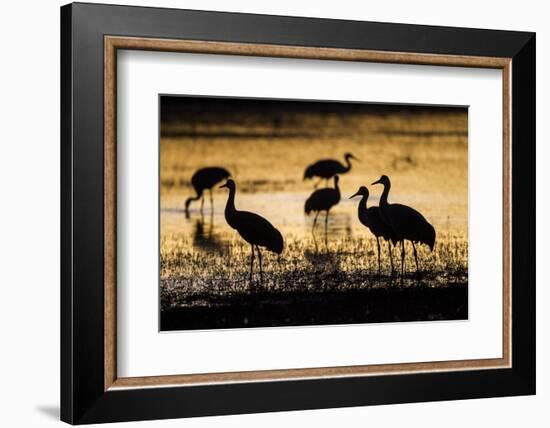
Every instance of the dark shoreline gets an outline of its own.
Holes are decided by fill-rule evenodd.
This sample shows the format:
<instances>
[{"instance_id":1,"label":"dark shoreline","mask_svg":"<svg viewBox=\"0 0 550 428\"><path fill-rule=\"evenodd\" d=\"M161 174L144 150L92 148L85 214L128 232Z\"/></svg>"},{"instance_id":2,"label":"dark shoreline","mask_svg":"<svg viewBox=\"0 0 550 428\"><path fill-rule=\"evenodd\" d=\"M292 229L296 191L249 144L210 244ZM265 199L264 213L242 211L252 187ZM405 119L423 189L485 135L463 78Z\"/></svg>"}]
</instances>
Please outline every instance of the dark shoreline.
<instances>
[{"instance_id":1,"label":"dark shoreline","mask_svg":"<svg viewBox=\"0 0 550 428\"><path fill-rule=\"evenodd\" d=\"M322 325L449 320L468 320L468 289L467 282L448 286L438 286L420 285L408 287L389 287L352 290L329 291L314 293L281 292L273 293L269 291L235 295L218 301L211 301L208 305L180 306L162 310L160 318L160 331L208 329L217 329Z\"/></svg>"}]
</instances>

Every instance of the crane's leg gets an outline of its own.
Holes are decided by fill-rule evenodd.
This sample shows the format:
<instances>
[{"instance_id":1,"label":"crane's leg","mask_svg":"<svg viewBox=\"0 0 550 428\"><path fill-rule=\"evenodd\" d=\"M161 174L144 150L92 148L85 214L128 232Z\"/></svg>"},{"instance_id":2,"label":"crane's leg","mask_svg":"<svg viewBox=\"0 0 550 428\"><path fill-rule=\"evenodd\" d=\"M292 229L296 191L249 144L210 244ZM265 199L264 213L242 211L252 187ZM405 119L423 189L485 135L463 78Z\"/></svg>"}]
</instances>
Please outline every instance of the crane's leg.
<instances>
[{"instance_id":1,"label":"crane's leg","mask_svg":"<svg viewBox=\"0 0 550 428\"><path fill-rule=\"evenodd\" d=\"M201 206L200 210L202 216L203 215L204 199L204 195L202 195L201 198Z\"/></svg>"},{"instance_id":2,"label":"crane's leg","mask_svg":"<svg viewBox=\"0 0 550 428\"><path fill-rule=\"evenodd\" d=\"M260 283L263 284L263 278L262 261L262 257L260 249L257 245L256 247L256 251L257 249L259 259L260 273Z\"/></svg>"},{"instance_id":3,"label":"crane's leg","mask_svg":"<svg viewBox=\"0 0 550 428\"><path fill-rule=\"evenodd\" d=\"M388 248L390 259L391 270L391 274L393 275L394 269L393 258L391 245L391 241L388 241Z\"/></svg>"},{"instance_id":4,"label":"crane's leg","mask_svg":"<svg viewBox=\"0 0 550 428\"><path fill-rule=\"evenodd\" d=\"M376 237L377 244L378 256L378 273L380 276L381 272L381 259L380 246L379 237Z\"/></svg>"},{"instance_id":5,"label":"crane's leg","mask_svg":"<svg viewBox=\"0 0 550 428\"><path fill-rule=\"evenodd\" d=\"M419 272L419 268L417 252L415 245L413 241L411 241L412 243L413 249L415 260L417 273Z\"/></svg>"},{"instance_id":6,"label":"crane's leg","mask_svg":"<svg viewBox=\"0 0 550 428\"><path fill-rule=\"evenodd\" d=\"M328 252L328 218L329 212L327 209L325 219L325 246Z\"/></svg>"},{"instance_id":7,"label":"crane's leg","mask_svg":"<svg viewBox=\"0 0 550 428\"><path fill-rule=\"evenodd\" d=\"M405 241L403 238L401 241L401 280L403 280L403 271L405 268Z\"/></svg>"},{"instance_id":8,"label":"crane's leg","mask_svg":"<svg viewBox=\"0 0 550 428\"><path fill-rule=\"evenodd\" d=\"M318 211L317 211L314 218L312 229L312 234L316 250L317 253L317 242L315 236L315 229L317 221L318 216L320 212Z\"/></svg>"},{"instance_id":9,"label":"crane's leg","mask_svg":"<svg viewBox=\"0 0 550 428\"><path fill-rule=\"evenodd\" d=\"M252 282L253 271L254 253L254 247L251 243L251 257L250 270L249 281Z\"/></svg>"},{"instance_id":10,"label":"crane's leg","mask_svg":"<svg viewBox=\"0 0 550 428\"><path fill-rule=\"evenodd\" d=\"M212 189L210 187L209 192L210 196L211 210L211 216L212 216L214 212L213 199Z\"/></svg>"}]
</instances>

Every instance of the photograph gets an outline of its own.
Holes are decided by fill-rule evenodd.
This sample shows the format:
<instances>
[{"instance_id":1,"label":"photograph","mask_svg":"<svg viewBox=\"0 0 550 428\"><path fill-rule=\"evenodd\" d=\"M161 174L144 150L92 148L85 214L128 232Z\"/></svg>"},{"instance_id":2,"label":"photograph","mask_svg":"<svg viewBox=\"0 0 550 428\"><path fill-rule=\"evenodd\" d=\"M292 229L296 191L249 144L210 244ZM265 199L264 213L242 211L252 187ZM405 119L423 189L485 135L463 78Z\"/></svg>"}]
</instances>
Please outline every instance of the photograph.
<instances>
[{"instance_id":1,"label":"photograph","mask_svg":"<svg viewBox=\"0 0 550 428\"><path fill-rule=\"evenodd\" d=\"M159 306L161 331L451 320L468 319L468 109L464 106L398 105L350 102L160 95L159 179Z\"/></svg>"}]
</instances>

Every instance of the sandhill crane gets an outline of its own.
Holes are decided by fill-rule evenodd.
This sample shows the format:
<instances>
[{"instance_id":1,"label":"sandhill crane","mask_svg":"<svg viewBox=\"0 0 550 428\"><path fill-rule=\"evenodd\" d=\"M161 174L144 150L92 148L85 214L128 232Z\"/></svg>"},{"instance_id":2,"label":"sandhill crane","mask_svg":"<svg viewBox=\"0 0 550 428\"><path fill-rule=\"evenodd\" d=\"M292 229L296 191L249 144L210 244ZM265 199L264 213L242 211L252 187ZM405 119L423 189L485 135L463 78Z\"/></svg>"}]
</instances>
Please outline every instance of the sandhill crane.
<instances>
[{"instance_id":1,"label":"sandhill crane","mask_svg":"<svg viewBox=\"0 0 550 428\"><path fill-rule=\"evenodd\" d=\"M388 224L384 222L381 216L380 208L375 206L367 208L367 203L369 196L369 191L365 186L361 186L357 192L350 197L350 199L360 195L362 196L358 206L358 217L361 223L369 229L376 238L378 254L378 272L381 273L381 258L380 239L381 237L388 242L388 248L392 273L394 269L391 244L395 245L398 241L396 235L393 230Z\"/></svg>"},{"instance_id":2,"label":"sandhill crane","mask_svg":"<svg viewBox=\"0 0 550 428\"><path fill-rule=\"evenodd\" d=\"M185 203L185 208L186 216L189 216L189 207L192 201L195 201L201 199L201 215L203 211L204 201L203 192L208 189L210 194L211 211L213 214L213 205L212 188L218 183L231 176L230 172L226 169L221 167L207 167L196 170L191 179L191 183L196 193L196 197L189 197Z\"/></svg>"},{"instance_id":3,"label":"sandhill crane","mask_svg":"<svg viewBox=\"0 0 550 428\"><path fill-rule=\"evenodd\" d=\"M350 153L346 153L344 156L346 164L345 166L340 162L334 159L325 159L317 161L306 168L303 179L306 180L315 177L320 177L319 182L314 186L316 187L322 179L326 179L328 187L328 180L338 174L343 174L349 172L351 168L351 164L350 160L353 159L359 161L357 158Z\"/></svg>"},{"instance_id":4,"label":"sandhill crane","mask_svg":"<svg viewBox=\"0 0 550 428\"><path fill-rule=\"evenodd\" d=\"M383 220L391 226L402 246L401 269L401 276L403 276L405 253L404 240L408 240L412 243L417 271L419 271L418 260L415 242L426 244L432 252L435 244L436 232L432 225L416 210L408 206L400 204L389 204L388 197L391 186L390 178L383 174L380 179L371 184L383 184L384 188L379 205Z\"/></svg>"},{"instance_id":5,"label":"sandhill crane","mask_svg":"<svg viewBox=\"0 0 550 428\"><path fill-rule=\"evenodd\" d=\"M254 248L256 248L259 257L260 273L261 282L263 282L262 257L261 252L259 247L265 247L270 251L280 255L283 250L284 244L282 235L268 220L252 212L242 211L236 209L235 204L236 184L231 178L219 188L229 188L229 193L225 209L225 219L229 226L237 231L242 238L251 245L251 259L249 280L252 281L254 256Z\"/></svg>"},{"instance_id":6,"label":"sandhill crane","mask_svg":"<svg viewBox=\"0 0 550 428\"><path fill-rule=\"evenodd\" d=\"M328 250L327 225L329 212L331 208L339 203L341 196L338 185L339 177L337 174L334 178L334 188L326 188L315 190L305 202L305 212L308 216L311 211L316 212L312 228L312 233L316 247L317 247L317 243L315 239L315 228L318 216L321 211L326 211L325 222L325 246Z\"/></svg>"}]
</instances>

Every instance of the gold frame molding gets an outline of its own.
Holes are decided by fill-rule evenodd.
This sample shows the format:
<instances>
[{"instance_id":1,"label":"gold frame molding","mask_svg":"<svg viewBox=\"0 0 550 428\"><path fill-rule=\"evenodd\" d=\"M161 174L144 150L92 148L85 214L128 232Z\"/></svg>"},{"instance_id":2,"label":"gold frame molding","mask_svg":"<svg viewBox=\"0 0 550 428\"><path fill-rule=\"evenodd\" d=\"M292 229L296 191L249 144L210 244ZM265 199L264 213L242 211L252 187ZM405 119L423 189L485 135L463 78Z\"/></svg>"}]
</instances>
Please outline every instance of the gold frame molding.
<instances>
[{"instance_id":1,"label":"gold frame molding","mask_svg":"<svg viewBox=\"0 0 550 428\"><path fill-rule=\"evenodd\" d=\"M360 376L504 368L511 368L511 325L511 186L512 182L511 149L511 58L447 55L291 46L163 39L110 36L104 36L104 386L104 390L151 387L178 386L205 384L291 380L314 378L355 377ZM236 372L117 378L116 337L117 328L116 308L116 128L117 49L193 53L331 60L468 67L501 69L503 80L503 319L502 327L503 345L502 358L391 364Z\"/></svg>"}]
</instances>

